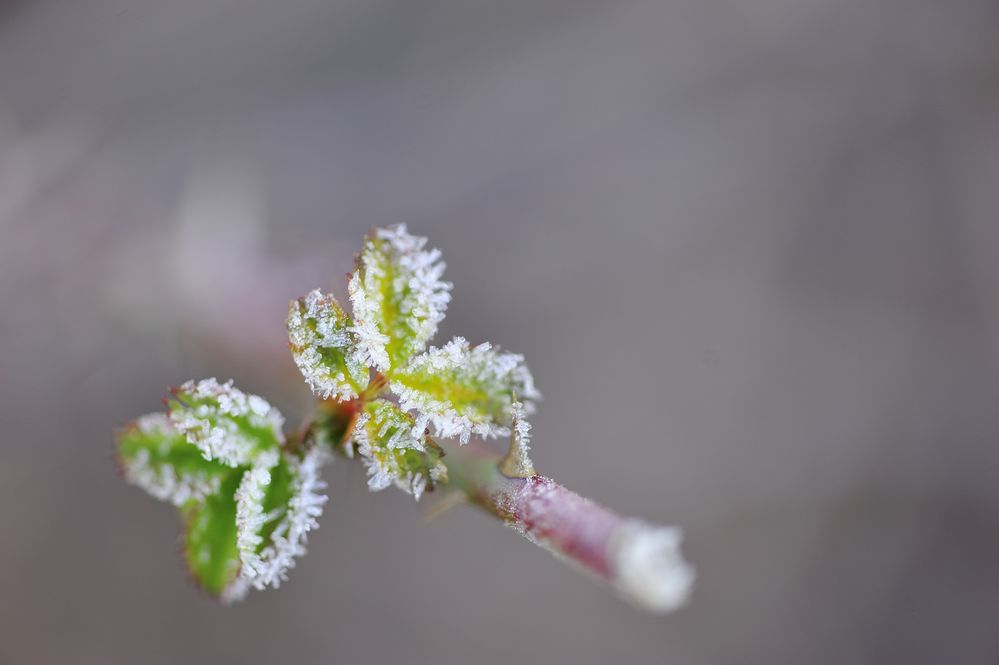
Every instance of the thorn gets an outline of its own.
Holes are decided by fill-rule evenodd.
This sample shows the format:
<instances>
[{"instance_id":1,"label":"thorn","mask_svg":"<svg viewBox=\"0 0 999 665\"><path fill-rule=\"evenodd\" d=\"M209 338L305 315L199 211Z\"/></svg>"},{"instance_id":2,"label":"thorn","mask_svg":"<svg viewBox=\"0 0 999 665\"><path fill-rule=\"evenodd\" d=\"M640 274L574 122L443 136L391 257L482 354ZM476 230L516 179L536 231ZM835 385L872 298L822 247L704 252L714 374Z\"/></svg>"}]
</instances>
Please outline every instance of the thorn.
<instances>
[{"instance_id":1,"label":"thorn","mask_svg":"<svg viewBox=\"0 0 999 665\"><path fill-rule=\"evenodd\" d=\"M528 445L530 426L524 418L523 405L516 400L516 394L514 396L510 446L506 455L499 463L499 470L508 477L515 478L528 478L537 474L528 453L529 449Z\"/></svg>"}]
</instances>

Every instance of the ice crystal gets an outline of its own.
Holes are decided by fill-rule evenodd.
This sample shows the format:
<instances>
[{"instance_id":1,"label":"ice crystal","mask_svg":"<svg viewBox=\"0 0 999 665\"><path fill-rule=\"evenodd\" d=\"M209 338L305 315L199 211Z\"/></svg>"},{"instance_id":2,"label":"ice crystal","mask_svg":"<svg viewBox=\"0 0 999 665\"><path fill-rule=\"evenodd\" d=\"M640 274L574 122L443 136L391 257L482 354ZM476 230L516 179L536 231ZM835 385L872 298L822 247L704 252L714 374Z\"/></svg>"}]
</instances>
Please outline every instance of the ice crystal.
<instances>
[{"instance_id":1,"label":"ice crystal","mask_svg":"<svg viewBox=\"0 0 999 665\"><path fill-rule=\"evenodd\" d=\"M118 444L118 454L127 481L141 488L155 498L169 502L179 507L191 501L198 501L218 491L227 468L205 461L202 457L173 426L168 417L161 413L151 413L139 418L121 433Z\"/></svg>"},{"instance_id":2,"label":"ice crystal","mask_svg":"<svg viewBox=\"0 0 999 665\"><path fill-rule=\"evenodd\" d=\"M231 381L220 383L213 377L196 382L190 380L174 391L175 399L171 402L170 419L174 427L186 436L187 440L201 450L205 460L216 460L228 466L236 467L250 464L259 451L278 446L283 440L283 417L263 398L237 390Z\"/></svg>"},{"instance_id":3,"label":"ice crystal","mask_svg":"<svg viewBox=\"0 0 999 665\"><path fill-rule=\"evenodd\" d=\"M368 297L363 278L359 277L359 272L355 271L348 283L348 292L352 305L352 310L355 318L352 330L357 337L360 351L367 365L383 371L389 367L390 361L387 348L391 338L379 328L380 303L376 306L374 299Z\"/></svg>"},{"instance_id":4,"label":"ice crystal","mask_svg":"<svg viewBox=\"0 0 999 665\"><path fill-rule=\"evenodd\" d=\"M633 518L617 529L613 535L610 544L615 586L622 595L641 606L657 612L663 612L678 608L686 601L695 577L694 569L685 561L679 547L683 537L680 528L655 526Z\"/></svg>"},{"instance_id":5,"label":"ice crystal","mask_svg":"<svg viewBox=\"0 0 999 665\"><path fill-rule=\"evenodd\" d=\"M436 449L427 445L423 436L414 434L413 420L395 405L384 400L375 400L368 404L356 422L352 438L359 454L368 472L368 485L370 490L379 491L393 484L414 496L418 500L425 490L446 479L446 470Z\"/></svg>"},{"instance_id":6,"label":"ice crystal","mask_svg":"<svg viewBox=\"0 0 999 665\"><path fill-rule=\"evenodd\" d=\"M500 471L510 477L525 478L533 476L536 472L529 456L530 445L529 447L531 426L527 420L524 405L518 401L514 401L512 405L512 427L510 447L508 452L500 464Z\"/></svg>"},{"instance_id":7,"label":"ice crystal","mask_svg":"<svg viewBox=\"0 0 999 665\"><path fill-rule=\"evenodd\" d=\"M457 337L440 348L431 347L427 352L413 358L390 378L390 387L399 396L402 409L417 411L416 426L418 431L430 425L434 435L443 438L457 437L465 444L473 434L485 437L508 436L513 413L513 393L522 396L523 415L533 410L533 400L540 398L522 355L499 351L486 342L472 348L464 338Z\"/></svg>"},{"instance_id":8,"label":"ice crystal","mask_svg":"<svg viewBox=\"0 0 999 665\"><path fill-rule=\"evenodd\" d=\"M410 356L423 350L435 333L450 300L451 283L441 280L445 267L438 249L424 250L427 238L411 235L403 223L389 228L377 228L369 235L359 256L357 269L351 277L348 287L352 303L356 334L367 359L377 370L385 372L405 362Z\"/></svg>"},{"instance_id":9,"label":"ice crystal","mask_svg":"<svg viewBox=\"0 0 999 665\"><path fill-rule=\"evenodd\" d=\"M366 384L368 372L365 355L361 353L350 318L345 314L333 296L324 294L317 288L302 298L291 302L286 324L293 358L313 392L323 398L335 397L340 400L348 400L356 397Z\"/></svg>"},{"instance_id":10,"label":"ice crystal","mask_svg":"<svg viewBox=\"0 0 999 665\"><path fill-rule=\"evenodd\" d=\"M271 516L266 513L264 506L264 500L271 482L270 468L278 463L279 458L276 452L259 456L256 465L244 474L235 495L236 505L237 543L241 559L246 570L246 558L256 553L263 540L261 530Z\"/></svg>"},{"instance_id":11,"label":"ice crystal","mask_svg":"<svg viewBox=\"0 0 999 665\"><path fill-rule=\"evenodd\" d=\"M313 447L301 460L294 458L266 459L245 474L236 495L237 544L241 563L239 578L248 586L259 589L269 586L278 587L287 577L288 570L295 566L295 559L305 554L308 532L318 527L318 518L328 497L321 493L326 486L319 476L319 470L327 452ZM277 482L278 473L286 477L283 482ZM269 524L275 524L270 533L266 533ZM236 600L239 594L233 593Z\"/></svg>"}]
</instances>

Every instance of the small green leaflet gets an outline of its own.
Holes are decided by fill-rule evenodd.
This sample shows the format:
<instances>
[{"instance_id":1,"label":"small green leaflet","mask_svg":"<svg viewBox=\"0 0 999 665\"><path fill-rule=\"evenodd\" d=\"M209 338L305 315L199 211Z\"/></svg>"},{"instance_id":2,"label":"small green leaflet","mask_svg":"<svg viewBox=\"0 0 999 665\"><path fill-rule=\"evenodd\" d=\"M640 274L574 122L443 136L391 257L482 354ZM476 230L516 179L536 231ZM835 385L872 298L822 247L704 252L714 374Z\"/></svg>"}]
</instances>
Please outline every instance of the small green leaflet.
<instances>
[{"instance_id":1,"label":"small green leaflet","mask_svg":"<svg viewBox=\"0 0 999 665\"><path fill-rule=\"evenodd\" d=\"M487 437L507 436L510 432L514 395L522 401L526 412L533 410L533 400L540 398L522 355L497 351L487 342L471 348L464 338L457 337L440 348L431 347L429 351L416 357L391 376L390 387L399 396L402 409L417 411L417 426L432 426L434 436L445 438L457 436L462 443L467 442L472 434Z\"/></svg>"},{"instance_id":2,"label":"small green leaflet","mask_svg":"<svg viewBox=\"0 0 999 665\"><path fill-rule=\"evenodd\" d=\"M258 590L270 586L277 587L287 578L287 571L295 565L295 559L305 554L305 544L308 532L318 527L318 518L327 499L321 492L326 486L319 477L319 470L327 452L314 447L301 458L285 455L268 460L262 459L259 464L245 474L236 494L237 545L242 565L239 577Z\"/></svg>"},{"instance_id":3,"label":"small green leaflet","mask_svg":"<svg viewBox=\"0 0 999 665\"><path fill-rule=\"evenodd\" d=\"M260 452L277 449L283 441L283 416L260 396L245 393L233 387L232 380L223 384L211 377L197 382L189 381L173 391L174 399L169 402L171 421L176 429L185 435L190 443L200 449L207 460L216 460L228 466L236 467L249 465Z\"/></svg>"},{"instance_id":4,"label":"small green leaflet","mask_svg":"<svg viewBox=\"0 0 999 665\"><path fill-rule=\"evenodd\" d=\"M354 428L353 440L367 468L369 489L376 492L392 484L413 495L418 500L424 491L433 488L438 482L446 482L446 468L441 460L442 451L419 431L414 431L414 420L396 405L383 399L377 399L367 403Z\"/></svg>"},{"instance_id":5,"label":"small green leaflet","mask_svg":"<svg viewBox=\"0 0 999 665\"><path fill-rule=\"evenodd\" d=\"M333 397L339 400L347 400L357 397L367 383L369 372L352 330L352 323L332 295L324 294L317 289L291 303L286 323L293 359L314 393L325 399Z\"/></svg>"},{"instance_id":6,"label":"small green leaflet","mask_svg":"<svg viewBox=\"0 0 999 665\"><path fill-rule=\"evenodd\" d=\"M376 228L367 238L358 260L358 265L348 284L358 340L369 364L379 371L385 373L401 365L414 354L422 351L435 333L450 300L451 283L441 280L445 268L438 249L424 250L426 238L410 235L403 223L389 228Z\"/></svg>"},{"instance_id":7,"label":"small green leaflet","mask_svg":"<svg viewBox=\"0 0 999 665\"><path fill-rule=\"evenodd\" d=\"M200 500L219 491L222 482L233 470L217 462L205 460L200 450L188 443L186 437L175 429L167 416L161 413L152 413L141 417L124 428L118 435L118 458L127 481L140 487L157 499L167 501L178 507L184 506L189 500Z\"/></svg>"},{"instance_id":8,"label":"small green leaflet","mask_svg":"<svg viewBox=\"0 0 999 665\"><path fill-rule=\"evenodd\" d=\"M239 554L236 544L236 504L233 496L240 481L241 472L233 472L217 493L200 502L192 501L182 510L185 526L184 553L190 572L202 588L213 595L232 598L242 596L241 584L237 582L240 567Z\"/></svg>"}]
</instances>

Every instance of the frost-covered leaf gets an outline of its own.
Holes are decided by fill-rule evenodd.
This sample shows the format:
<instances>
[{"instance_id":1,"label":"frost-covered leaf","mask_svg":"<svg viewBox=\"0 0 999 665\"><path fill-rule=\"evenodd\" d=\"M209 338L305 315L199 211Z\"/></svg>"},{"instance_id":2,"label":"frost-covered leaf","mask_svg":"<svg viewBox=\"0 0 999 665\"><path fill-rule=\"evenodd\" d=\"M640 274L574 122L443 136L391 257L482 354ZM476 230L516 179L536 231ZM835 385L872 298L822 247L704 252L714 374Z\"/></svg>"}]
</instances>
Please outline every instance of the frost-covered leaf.
<instances>
[{"instance_id":1,"label":"frost-covered leaf","mask_svg":"<svg viewBox=\"0 0 999 665\"><path fill-rule=\"evenodd\" d=\"M356 397L367 383L368 369L364 363L365 357L358 347L350 318L345 314L333 296L324 294L317 289L291 303L286 324L293 358L313 392L318 396L324 398L334 397L340 400L348 400Z\"/></svg>"},{"instance_id":2,"label":"frost-covered leaf","mask_svg":"<svg viewBox=\"0 0 999 665\"><path fill-rule=\"evenodd\" d=\"M261 397L243 392L233 387L232 380L221 385L214 377L197 382L189 381L172 391L175 398L170 401L170 419L175 428L186 436L187 440L201 451L205 460L215 460L230 467L249 466L260 452L277 450L283 441L283 416Z\"/></svg>"},{"instance_id":3,"label":"frost-covered leaf","mask_svg":"<svg viewBox=\"0 0 999 665\"><path fill-rule=\"evenodd\" d=\"M232 598L242 593L237 578L240 566L236 529L236 504L234 495L241 480L241 472L233 472L223 483L218 493L207 497L203 502L190 502L183 510L185 524L184 555L191 573L200 586L213 595Z\"/></svg>"},{"instance_id":4,"label":"frost-covered leaf","mask_svg":"<svg viewBox=\"0 0 999 665\"><path fill-rule=\"evenodd\" d=\"M369 364L383 373L403 364L410 356L423 350L444 317L452 285L441 279L445 268L438 249L425 250L426 238L409 234L404 223L388 228L377 228L369 235L359 256L357 269L351 277L348 286L353 308L356 334Z\"/></svg>"},{"instance_id":5,"label":"frost-covered leaf","mask_svg":"<svg viewBox=\"0 0 999 665\"><path fill-rule=\"evenodd\" d=\"M238 577L247 585L261 590L267 586L277 587L286 579L288 570L294 566L295 558L305 554L306 533L318 526L318 518L327 499L321 492L326 486L318 475L325 451L314 447L300 459L293 456L263 455L258 459L258 464L245 474L236 494L237 545L242 566Z\"/></svg>"},{"instance_id":6,"label":"frost-covered leaf","mask_svg":"<svg viewBox=\"0 0 999 665\"><path fill-rule=\"evenodd\" d=\"M117 454L127 480L131 483L140 487L157 499L168 501L179 507L191 501L199 501L219 491L222 481L234 470L219 463L205 460L200 450L189 443L184 435L177 431L165 413L151 413L139 418L125 427L117 436Z\"/></svg>"},{"instance_id":7,"label":"frost-covered leaf","mask_svg":"<svg viewBox=\"0 0 999 665\"><path fill-rule=\"evenodd\" d=\"M393 403L380 399L367 403L355 426L352 439L367 469L369 490L379 491L392 484L413 495L418 500L424 491L432 488L437 482L446 482L447 476L446 468L441 460L442 453L436 445L428 442L424 436L414 434L414 423L411 417Z\"/></svg>"},{"instance_id":8,"label":"frost-covered leaf","mask_svg":"<svg viewBox=\"0 0 999 665\"><path fill-rule=\"evenodd\" d=\"M525 414L533 412L533 401L540 397L522 355L497 351L488 342L472 347L460 336L440 348L431 347L427 352L415 357L391 376L390 387L399 397L403 410L417 410L417 429L432 425L434 435L442 438L459 437L462 443L467 442L472 434L488 437L509 436L514 394L523 402Z\"/></svg>"}]
</instances>

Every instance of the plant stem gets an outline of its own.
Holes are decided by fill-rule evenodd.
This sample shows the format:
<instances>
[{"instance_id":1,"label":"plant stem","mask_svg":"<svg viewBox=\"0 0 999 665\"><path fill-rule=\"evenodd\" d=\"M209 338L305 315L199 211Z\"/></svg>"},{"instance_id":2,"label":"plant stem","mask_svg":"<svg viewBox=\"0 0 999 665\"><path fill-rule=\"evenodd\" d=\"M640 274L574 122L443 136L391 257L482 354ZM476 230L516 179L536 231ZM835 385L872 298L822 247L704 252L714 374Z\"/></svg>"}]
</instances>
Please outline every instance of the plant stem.
<instances>
[{"instance_id":1,"label":"plant stem","mask_svg":"<svg viewBox=\"0 0 999 665\"><path fill-rule=\"evenodd\" d=\"M448 469L449 479L447 487L459 490L475 505L503 522L531 541L577 569L611 585L625 599L646 610L664 612L678 608L686 599L694 577L692 568L685 562L679 550L681 534L678 528L653 526L636 519L625 518L541 475L524 478L505 477L499 469L500 456L483 444L474 442L463 446L444 441L444 462Z\"/></svg>"},{"instance_id":2,"label":"plant stem","mask_svg":"<svg viewBox=\"0 0 999 665\"><path fill-rule=\"evenodd\" d=\"M626 518L542 475L520 478L508 477L500 471L501 456L483 443L474 441L465 445L443 440L440 444L446 453L443 459L448 471L448 481L441 489L459 491L474 505L511 527L531 542L549 551L558 559L593 578L608 584L623 598L642 609L655 612L667 612L681 607L686 600L694 579L694 569L684 560L679 548L683 533L676 527L656 526L634 518ZM351 404L339 405L326 401L306 430L316 433L326 432L325 441L341 451L355 412Z\"/></svg>"}]
</instances>

